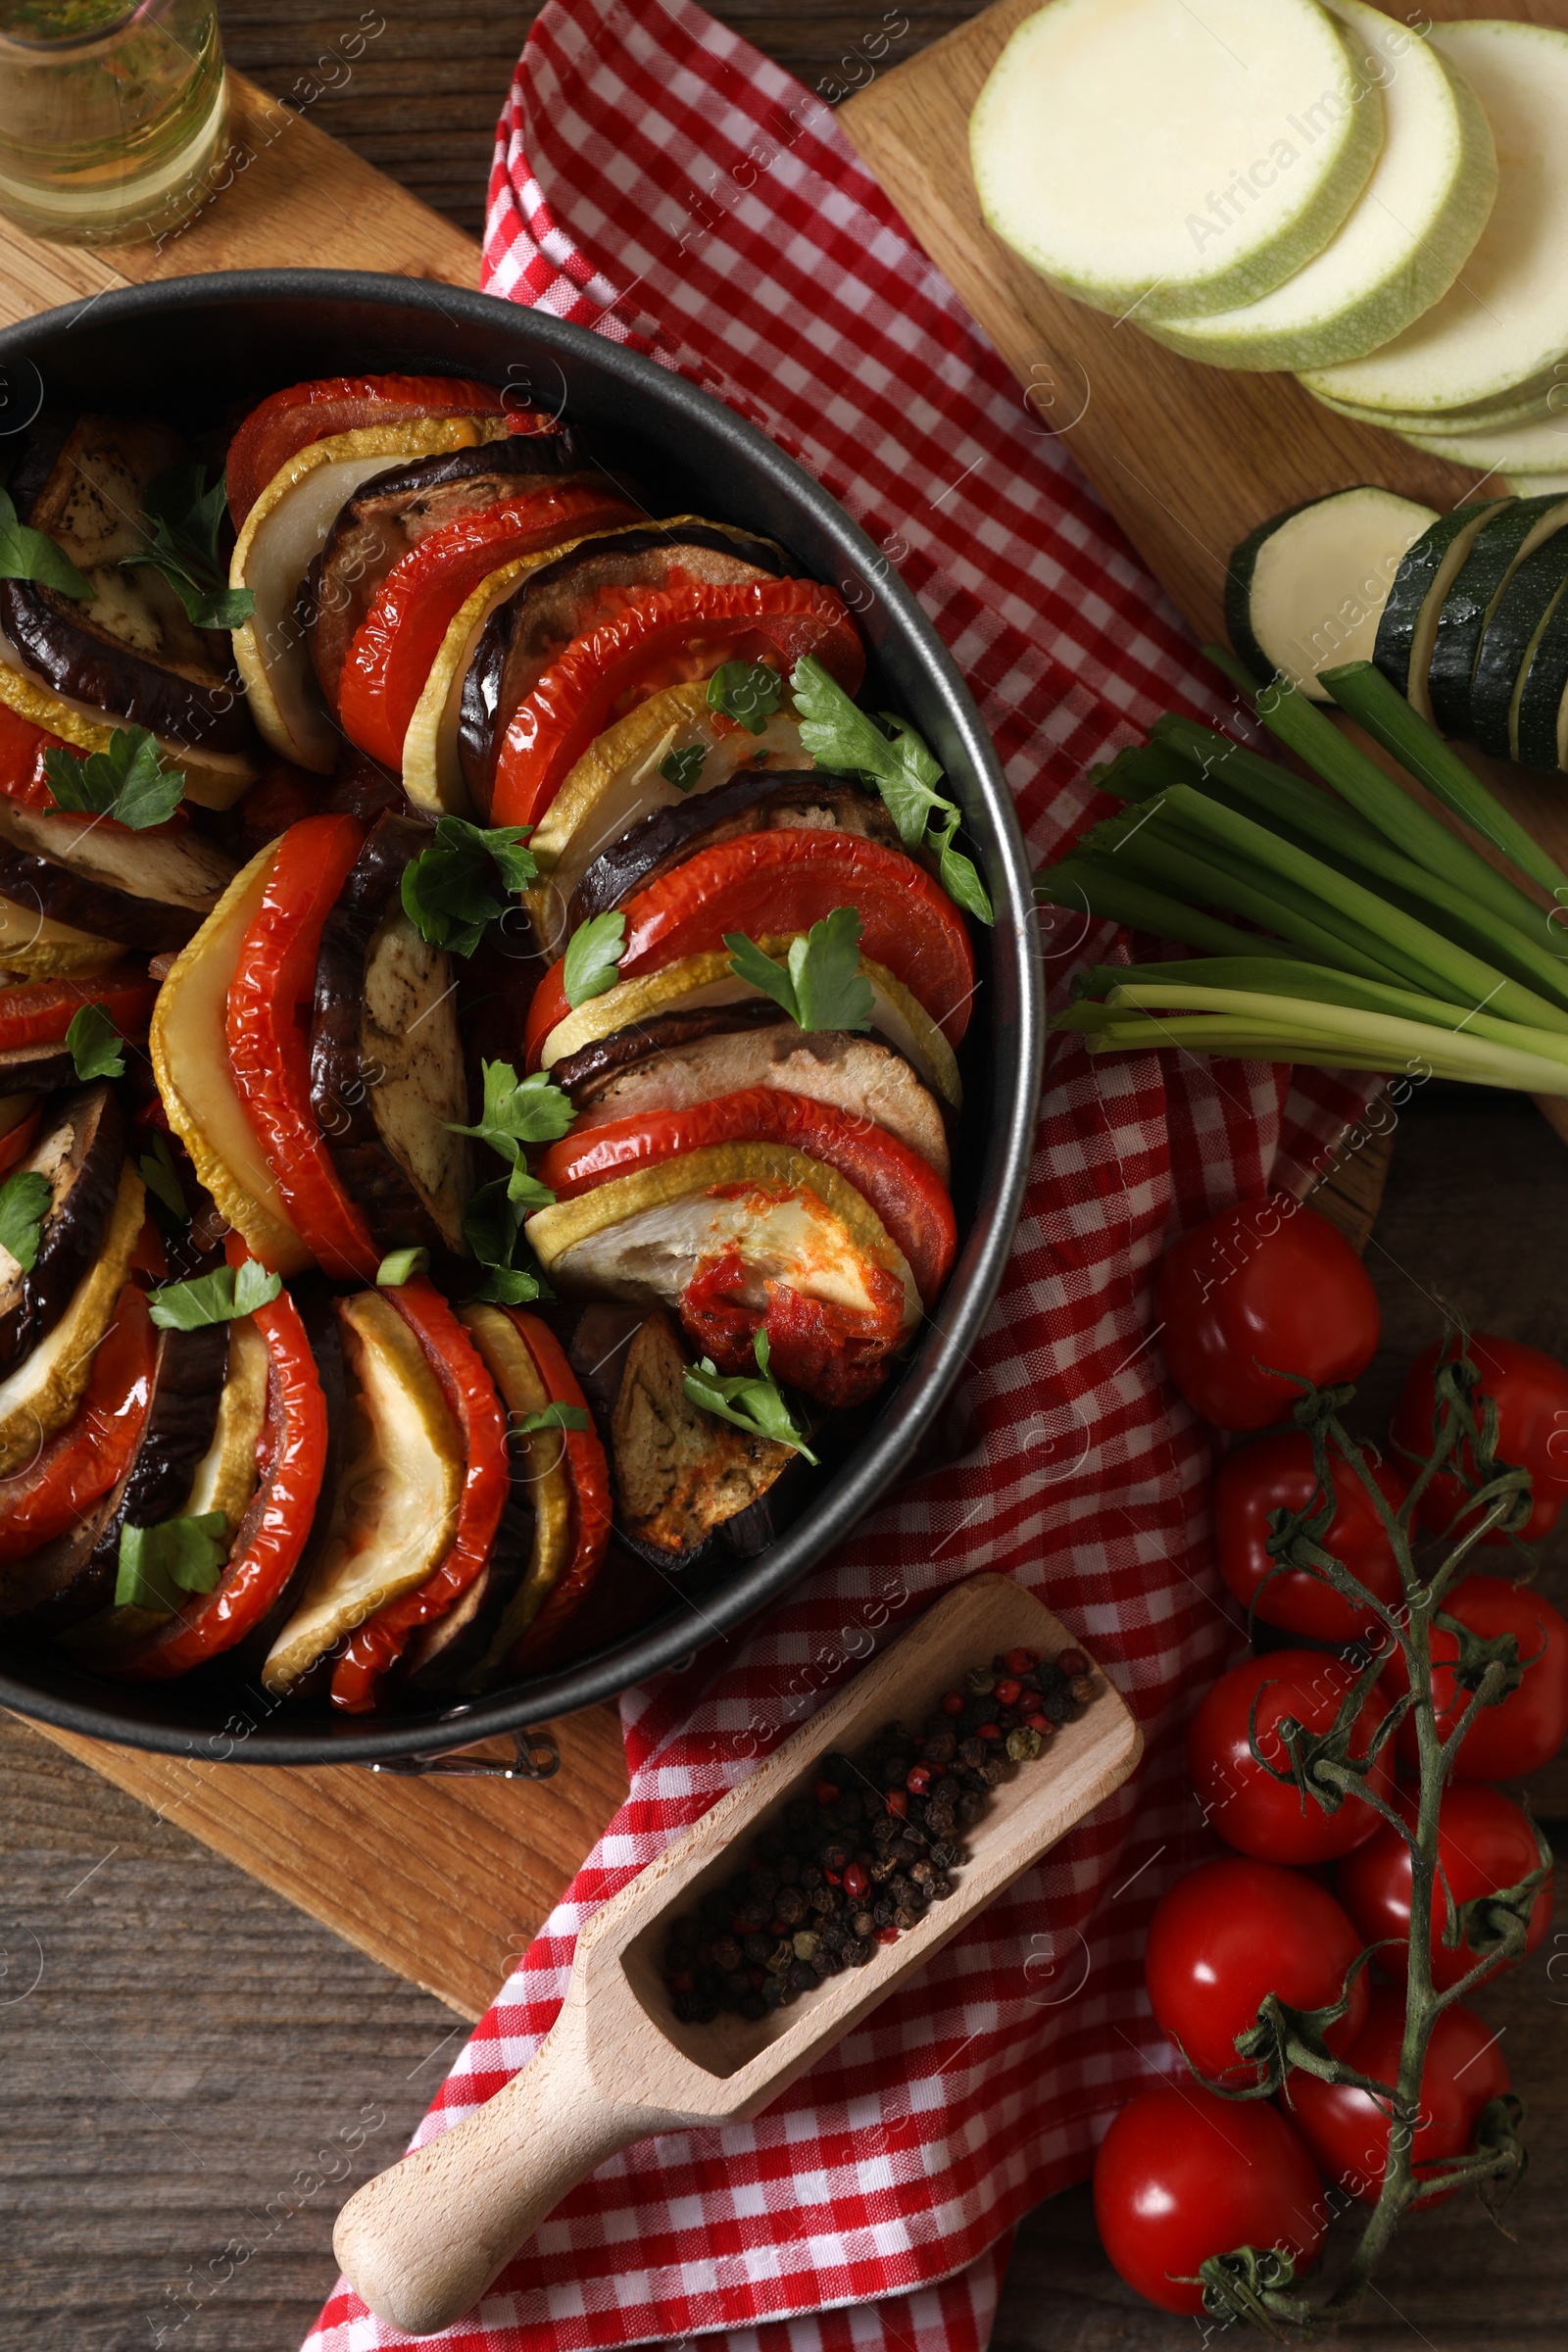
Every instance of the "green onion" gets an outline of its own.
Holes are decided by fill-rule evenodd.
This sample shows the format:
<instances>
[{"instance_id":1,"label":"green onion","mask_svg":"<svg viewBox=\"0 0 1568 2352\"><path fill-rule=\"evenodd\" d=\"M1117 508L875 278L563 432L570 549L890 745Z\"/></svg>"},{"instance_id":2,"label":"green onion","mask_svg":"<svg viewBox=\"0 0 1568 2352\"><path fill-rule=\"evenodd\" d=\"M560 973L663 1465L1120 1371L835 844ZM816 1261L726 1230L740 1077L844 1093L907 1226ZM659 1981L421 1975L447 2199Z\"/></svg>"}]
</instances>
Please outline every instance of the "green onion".
<instances>
[{"instance_id":1,"label":"green onion","mask_svg":"<svg viewBox=\"0 0 1568 2352\"><path fill-rule=\"evenodd\" d=\"M1379 1070L1419 1059L1434 1075L1544 1094L1568 1095L1568 1064L1420 1023L1348 1011L1277 998L1248 998L1243 992L1193 992L1214 1002L1214 1010L1187 1010L1170 1017L1120 1017L1121 1006L1075 1005L1053 1021L1053 1027L1085 1032L1092 1051L1194 1048L1210 1053Z\"/></svg>"},{"instance_id":2,"label":"green onion","mask_svg":"<svg viewBox=\"0 0 1568 2352\"><path fill-rule=\"evenodd\" d=\"M1298 954L1290 946L1236 928L1151 888L1124 869L1071 857L1038 875L1034 894L1040 903L1091 915L1220 956L1288 956Z\"/></svg>"},{"instance_id":3,"label":"green onion","mask_svg":"<svg viewBox=\"0 0 1568 2352\"><path fill-rule=\"evenodd\" d=\"M1446 806L1561 904L1568 904L1568 875L1507 810L1444 739L1370 662L1353 662L1319 672L1320 680L1341 707Z\"/></svg>"}]
</instances>

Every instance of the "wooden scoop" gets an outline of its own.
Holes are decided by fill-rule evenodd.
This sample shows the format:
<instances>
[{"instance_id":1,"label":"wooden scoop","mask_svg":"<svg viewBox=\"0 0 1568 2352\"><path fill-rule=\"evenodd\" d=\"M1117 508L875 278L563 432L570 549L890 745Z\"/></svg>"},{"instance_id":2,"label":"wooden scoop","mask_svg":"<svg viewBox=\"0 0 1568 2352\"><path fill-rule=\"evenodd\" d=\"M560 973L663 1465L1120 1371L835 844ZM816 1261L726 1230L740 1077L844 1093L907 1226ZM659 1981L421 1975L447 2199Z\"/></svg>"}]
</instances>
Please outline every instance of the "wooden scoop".
<instances>
[{"instance_id":1,"label":"wooden scoop","mask_svg":"<svg viewBox=\"0 0 1568 2352\"><path fill-rule=\"evenodd\" d=\"M920 1723L966 1670L1019 1644L1051 1657L1072 1644L1061 1625L1018 1585L985 1574L958 1585L588 1922L580 1934L564 2006L534 2059L480 2110L362 2187L344 2207L333 2238L338 2261L354 2287L379 2319L415 2337L437 2332L465 2314L568 2191L621 2147L650 2134L754 2118L1131 1773L1143 1748L1140 1730L1118 1694L1095 1672L1096 1693L1075 1722L1059 1728L1043 1754L995 1788L981 1819L963 1832L969 1857L953 1872L953 1892L861 1968L845 1970L795 2003L755 2022L724 2013L706 2026L677 2023L659 1970L670 1924L740 1868L752 1841L803 1789L810 1763L829 1748L857 1754L891 1718Z\"/></svg>"}]
</instances>

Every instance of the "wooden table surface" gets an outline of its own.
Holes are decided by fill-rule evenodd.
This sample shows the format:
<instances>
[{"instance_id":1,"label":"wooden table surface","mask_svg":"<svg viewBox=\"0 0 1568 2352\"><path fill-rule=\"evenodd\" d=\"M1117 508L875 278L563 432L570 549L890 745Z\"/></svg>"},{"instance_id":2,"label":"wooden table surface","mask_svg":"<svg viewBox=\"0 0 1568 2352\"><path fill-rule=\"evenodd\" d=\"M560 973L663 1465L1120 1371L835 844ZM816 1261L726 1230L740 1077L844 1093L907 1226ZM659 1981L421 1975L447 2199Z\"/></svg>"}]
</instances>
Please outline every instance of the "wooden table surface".
<instances>
[{"instance_id":1,"label":"wooden table surface","mask_svg":"<svg viewBox=\"0 0 1568 2352\"><path fill-rule=\"evenodd\" d=\"M0 1720L0 2352L291 2352L331 2281L330 2223L347 2189L400 2150L465 2031L450 2009L375 1964L19 1723ZM1371 1428L1408 1355L1437 1330L1440 1292L1477 1323L1568 1353L1568 1155L1530 1108L1507 1097L1430 1090L1405 1111L1368 1261L1384 1299L1387 1345L1363 1395ZM532 7L495 0L386 0L384 7L324 12L314 0L227 0L220 10L231 60L472 232L479 229L494 121ZM1556 2217L1568 2185L1568 1931L1480 2004L1499 2029L1530 2111L1533 2168L1500 2234L1475 2205L1459 2204L1412 2223L1353 2336L1366 2348L1423 2343L1441 2352L1561 2341L1568 2253ZM1190 2323L1165 2320L1121 2289L1101 2257L1083 2191L1041 2206L1021 2231L994 2339L1001 2352L1173 2352L1196 2341ZM857 78L854 46L885 19L809 0L741 0L716 12L814 85ZM911 7L901 58L972 12L961 6ZM1532 1790L1549 1834L1568 1838L1568 1764ZM1543 1581L1561 1602L1568 1582L1568 1545ZM373 35L351 66L338 45L358 26Z\"/></svg>"}]
</instances>

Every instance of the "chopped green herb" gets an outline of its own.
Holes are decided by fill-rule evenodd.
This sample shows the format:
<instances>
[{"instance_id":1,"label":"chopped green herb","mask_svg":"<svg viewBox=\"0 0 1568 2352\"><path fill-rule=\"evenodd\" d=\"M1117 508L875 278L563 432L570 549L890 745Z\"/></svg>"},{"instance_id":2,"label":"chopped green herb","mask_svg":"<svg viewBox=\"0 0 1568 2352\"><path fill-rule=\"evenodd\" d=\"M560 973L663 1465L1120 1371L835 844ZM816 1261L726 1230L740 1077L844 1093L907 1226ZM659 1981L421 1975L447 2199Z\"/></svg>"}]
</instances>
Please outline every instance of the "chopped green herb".
<instances>
[{"instance_id":1,"label":"chopped green herb","mask_svg":"<svg viewBox=\"0 0 1568 2352\"><path fill-rule=\"evenodd\" d=\"M121 1532L115 1596L117 1606L134 1606L165 1611L177 1610L182 1593L213 1592L220 1580L225 1555L226 1517L220 1510L188 1518L173 1518L150 1527L123 1526Z\"/></svg>"},{"instance_id":2,"label":"chopped green herb","mask_svg":"<svg viewBox=\"0 0 1568 2352\"><path fill-rule=\"evenodd\" d=\"M905 719L883 713L883 723L858 708L816 659L805 656L795 666L791 680L802 744L817 765L832 772L858 774L876 786L907 849L925 846L939 855L942 885L956 904L985 923L995 921L991 902L973 862L952 846L962 812L937 789L945 773L914 728Z\"/></svg>"},{"instance_id":3,"label":"chopped green herb","mask_svg":"<svg viewBox=\"0 0 1568 2352\"><path fill-rule=\"evenodd\" d=\"M506 1305L518 1305L553 1297L521 1232L524 1211L511 1200L508 1178L498 1178L477 1189L465 1207L463 1224L467 1248L486 1272L472 1295L478 1300Z\"/></svg>"},{"instance_id":4,"label":"chopped green herb","mask_svg":"<svg viewBox=\"0 0 1568 2352\"><path fill-rule=\"evenodd\" d=\"M189 1211L178 1175L167 1138L161 1130L153 1130L152 1151L140 1157L137 1164L144 1183L155 1201L175 1223L189 1223Z\"/></svg>"},{"instance_id":5,"label":"chopped green herb","mask_svg":"<svg viewBox=\"0 0 1568 2352\"><path fill-rule=\"evenodd\" d=\"M591 1416L583 1407L553 1400L541 1409L522 1416L511 1424L517 1435L529 1435L553 1428L577 1432L586 1431L591 1425Z\"/></svg>"},{"instance_id":6,"label":"chopped green herb","mask_svg":"<svg viewBox=\"0 0 1568 2352\"><path fill-rule=\"evenodd\" d=\"M704 1357L698 1366L686 1369L683 1379L684 1395L693 1404L745 1430L792 1448L816 1467L818 1459L806 1444L806 1433L798 1427L769 1370L769 1346L764 1329L759 1328L754 1339L754 1353L760 1375L721 1376L710 1359Z\"/></svg>"},{"instance_id":7,"label":"chopped green herb","mask_svg":"<svg viewBox=\"0 0 1568 2352\"><path fill-rule=\"evenodd\" d=\"M431 846L409 862L402 875L401 892L403 908L425 942L465 957L472 956L489 924L509 912L516 895L535 880L538 866L524 843L530 828L512 826L485 829L454 816L442 816L435 826Z\"/></svg>"},{"instance_id":8,"label":"chopped green herb","mask_svg":"<svg viewBox=\"0 0 1568 2352\"><path fill-rule=\"evenodd\" d=\"M44 752L45 775L53 793L54 811L107 816L134 831L165 823L184 797L185 779L182 770L160 768L157 739L143 727L115 728L108 750L82 756L62 747Z\"/></svg>"},{"instance_id":9,"label":"chopped green herb","mask_svg":"<svg viewBox=\"0 0 1568 2352\"><path fill-rule=\"evenodd\" d=\"M611 989L618 979L618 965L625 947L625 918L622 912L612 909L588 919L575 929L565 953L563 975L564 989L568 1004L573 1008Z\"/></svg>"},{"instance_id":10,"label":"chopped green herb","mask_svg":"<svg viewBox=\"0 0 1568 2352\"><path fill-rule=\"evenodd\" d=\"M0 578L29 581L80 602L91 600L93 587L50 535L20 523L13 501L7 491L0 489Z\"/></svg>"},{"instance_id":11,"label":"chopped green herb","mask_svg":"<svg viewBox=\"0 0 1568 2352\"><path fill-rule=\"evenodd\" d=\"M837 907L790 945L787 966L777 963L744 934L724 934L733 973L769 995L803 1030L869 1030L876 1010L874 994L860 967L858 947L862 926L859 914L852 906Z\"/></svg>"},{"instance_id":12,"label":"chopped green herb","mask_svg":"<svg viewBox=\"0 0 1568 2352\"><path fill-rule=\"evenodd\" d=\"M167 1284L151 1293L148 1303L153 1324L163 1329L193 1330L247 1315L280 1296L282 1285L278 1275L267 1271L255 1260L247 1257L237 1269L225 1265L209 1274L173 1284Z\"/></svg>"},{"instance_id":13,"label":"chopped green herb","mask_svg":"<svg viewBox=\"0 0 1568 2352\"><path fill-rule=\"evenodd\" d=\"M200 464L181 464L159 475L143 493L143 516L151 534L151 545L122 559L122 567L150 566L158 570L177 595L191 622L198 628L234 629L253 616L256 604L252 591L227 587L220 547L220 533L226 507L226 486L220 469L210 486Z\"/></svg>"},{"instance_id":14,"label":"chopped green herb","mask_svg":"<svg viewBox=\"0 0 1568 2352\"><path fill-rule=\"evenodd\" d=\"M757 736L764 732L768 719L781 708L784 682L778 672L765 663L735 661L722 664L710 679L707 696L709 706L734 720Z\"/></svg>"},{"instance_id":15,"label":"chopped green herb","mask_svg":"<svg viewBox=\"0 0 1568 2352\"><path fill-rule=\"evenodd\" d=\"M430 1260L428 1250L421 1248L409 1248L384 1255L378 1266L375 1279L378 1287L401 1287L416 1276L427 1271Z\"/></svg>"},{"instance_id":16,"label":"chopped green herb","mask_svg":"<svg viewBox=\"0 0 1568 2352\"><path fill-rule=\"evenodd\" d=\"M670 785L683 793L689 792L699 780L707 757L707 747L699 743L672 751L661 761L658 773Z\"/></svg>"},{"instance_id":17,"label":"chopped green herb","mask_svg":"<svg viewBox=\"0 0 1568 2352\"><path fill-rule=\"evenodd\" d=\"M52 1200L52 1188L47 1178L35 1170L21 1170L10 1176L0 1187L0 1246L24 1272L30 1272L36 1261L41 1229Z\"/></svg>"},{"instance_id":18,"label":"chopped green herb","mask_svg":"<svg viewBox=\"0 0 1568 2352\"><path fill-rule=\"evenodd\" d=\"M519 1081L514 1066L507 1061L481 1061L483 1100L480 1122L469 1127L447 1122L453 1132L475 1137L515 1165L521 1145L557 1141L565 1135L576 1116L568 1096L540 1070Z\"/></svg>"},{"instance_id":19,"label":"chopped green herb","mask_svg":"<svg viewBox=\"0 0 1568 2352\"><path fill-rule=\"evenodd\" d=\"M122 1041L104 1005L97 1002L82 1005L74 1016L67 1032L66 1045L72 1055L76 1078L83 1083L100 1078L120 1078L124 1072Z\"/></svg>"}]
</instances>

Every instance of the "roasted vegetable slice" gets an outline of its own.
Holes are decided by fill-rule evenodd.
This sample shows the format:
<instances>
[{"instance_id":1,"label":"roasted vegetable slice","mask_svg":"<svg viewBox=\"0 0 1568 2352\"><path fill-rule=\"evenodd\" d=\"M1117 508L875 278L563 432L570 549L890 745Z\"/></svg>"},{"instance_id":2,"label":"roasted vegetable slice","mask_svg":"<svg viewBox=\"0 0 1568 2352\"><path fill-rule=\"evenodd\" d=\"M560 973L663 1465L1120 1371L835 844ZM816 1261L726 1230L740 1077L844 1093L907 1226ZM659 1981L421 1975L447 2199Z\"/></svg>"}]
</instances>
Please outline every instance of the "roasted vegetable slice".
<instances>
[{"instance_id":1,"label":"roasted vegetable slice","mask_svg":"<svg viewBox=\"0 0 1568 2352\"><path fill-rule=\"evenodd\" d=\"M39 910L35 903L0 896L0 976L7 981L49 981L106 970L123 956L123 944L57 920Z\"/></svg>"},{"instance_id":2,"label":"roasted vegetable slice","mask_svg":"<svg viewBox=\"0 0 1568 2352\"><path fill-rule=\"evenodd\" d=\"M237 529L245 522L251 506L283 466L309 444L368 426L441 416L499 416L506 409L506 396L495 387L457 377L385 375L310 380L282 388L264 399L248 415L230 441L226 466L228 505ZM520 432L553 430L553 420L538 411L507 410L510 428Z\"/></svg>"},{"instance_id":3,"label":"roasted vegetable slice","mask_svg":"<svg viewBox=\"0 0 1568 2352\"><path fill-rule=\"evenodd\" d=\"M0 894L21 906L32 906L55 921L151 955L183 947L218 902L235 872L232 860L192 830L131 832L87 815L32 812L0 799Z\"/></svg>"},{"instance_id":4,"label":"roasted vegetable slice","mask_svg":"<svg viewBox=\"0 0 1568 2352\"><path fill-rule=\"evenodd\" d=\"M100 1004L122 1037L144 1037L158 989L141 962L119 958L88 981L61 977L0 988L0 1054L50 1045L63 1045L73 1020L85 1004Z\"/></svg>"},{"instance_id":5,"label":"roasted vegetable slice","mask_svg":"<svg viewBox=\"0 0 1568 2352\"><path fill-rule=\"evenodd\" d=\"M115 1207L125 1155L124 1124L118 1101L108 1084L99 1084L71 1096L16 1170L40 1176L50 1189L30 1266L25 1267L0 1246L0 1376L11 1371L47 1336L65 1312L102 1249Z\"/></svg>"},{"instance_id":6,"label":"roasted vegetable slice","mask_svg":"<svg viewBox=\"0 0 1568 2352\"><path fill-rule=\"evenodd\" d=\"M0 1384L0 1477L6 1477L35 1459L41 1446L73 1418L89 1382L94 1351L111 1322L117 1299L130 1268L144 1215L144 1189L140 1178L128 1164L122 1167L114 1204L100 1248L51 1330Z\"/></svg>"},{"instance_id":7,"label":"roasted vegetable slice","mask_svg":"<svg viewBox=\"0 0 1568 2352\"><path fill-rule=\"evenodd\" d=\"M688 1399L682 1384L690 1359L667 1313L656 1308L642 1318L628 1344L611 1423L611 1445L619 1532L644 1555L667 1567L688 1568L715 1538L735 1531L734 1523L759 1505L796 1459L793 1449L743 1431L701 1410Z\"/></svg>"},{"instance_id":8,"label":"roasted vegetable slice","mask_svg":"<svg viewBox=\"0 0 1568 2352\"><path fill-rule=\"evenodd\" d=\"M333 1499L330 1524L298 1607L274 1642L262 1672L268 1690L286 1692L324 1652L389 1601L424 1583L454 1543L465 1472L462 1438L418 1341L383 1294L362 1293L336 1304L353 1391L349 1406L355 1432Z\"/></svg>"},{"instance_id":9,"label":"roasted vegetable slice","mask_svg":"<svg viewBox=\"0 0 1568 2352\"><path fill-rule=\"evenodd\" d=\"M85 753L108 752L115 732L132 723L128 716L57 693L25 666L7 637L0 630L0 704L16 716L46 731L56 742ZM257 781L261 763L248 741L243 749L222 750L205 735L196 743L175 740L155 731L161 766L181 772L187 801L214 809L225 809Z\"/></svg>"},{"instance_id":10,"label":"roasted vegetable slice","mask_svg":"<svg viewBox=\"0 0 1568 2352\"><path fill-rule=\"evenodd\" d=\"M0 1569L6 1569L76 1527L89 1509L123 1478L137 1452L152 1395L158 1341L139 1286L127 1282L114 1303L109 1325L93 1353L87 1386L74 1418L28 1463L6 1480L4 1512L0 1514ZM9 1613L6 1584L0 1580L0 1613Z\"/></svg>"}]
</instances>

